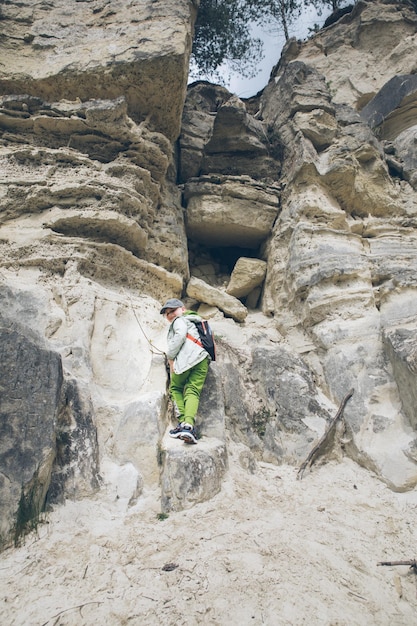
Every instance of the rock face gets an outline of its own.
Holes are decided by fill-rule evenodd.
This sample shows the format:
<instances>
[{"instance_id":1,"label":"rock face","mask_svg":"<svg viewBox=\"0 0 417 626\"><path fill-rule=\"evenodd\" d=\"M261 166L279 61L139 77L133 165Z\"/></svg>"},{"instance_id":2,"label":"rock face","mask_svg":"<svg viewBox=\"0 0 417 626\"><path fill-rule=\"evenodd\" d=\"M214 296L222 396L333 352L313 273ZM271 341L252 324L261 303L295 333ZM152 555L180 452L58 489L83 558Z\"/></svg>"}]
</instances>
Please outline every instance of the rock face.
<instances>
[{"instance_id":1,"label":"rock face","mask_svg":"<svg viewBox=\"0 0 417 626\"><path fill-rule=\"evenodd\" d=\"M270 232L278 212L278 190L255 182L253 179L237 178L221 178L201 177L196 181L192 180L185 185L184 197L187 204L186 225L188 237L193 240L204 244L210 247L225 246L236 246L242 248L258 248L266 239Z\"/></svg>"},{"instance_id":2,"label":"rock face","mask_svg":"<svg viewBox=\"0 0 417 626\"><path fill-rule=\"evenodd\" d=\"M331 454L351 456L397 492L417 486L416 396L417 240L415 91L417 16L409 7L388 2L363 2L305 42L289 41L261 96L245 103L222 87L201 82L186 87L196 2L75 2L70 12L64 0L52 0L46 9L43 2L9 2L1 7L3 32L0 121L0 323L1 345L0 447L1 547L20 537L45 507L88 496L100 488L126 508L138 501L146 489L159 489L162 512L184 510L218 493L230 462L227 443L231 438L241 447L240 462L251 473L259 462L300 465L323 433L348 390L355 390L344 412L344 432ZM218 357L211 367L196 423L202 439L190 450L166 433L176 419L169 398L164 357L166 328L158 310L166 297L178 297L210 319L216 336Z\"/></svg>"},{"instance_id":3,"label":"rock face","mask_svg":"<svg viewBox=\"0 0 417 626\"><path fill-rule=\"evenodd\" d=\"M62 384L62 369L60 360L58 355L47 350L10 320L1 318L1 369L2 393L6 395L1 407L2 412L1 433L1 456L2 460L1 487L2 515L0 531L2 538L6 536L13 521L12 514L16 509L16 503L19 503L18 518L27 510L27 514L36 517L42 509L51 478L52 459L55 454L55 423L60 392Z\"/></svg>"},{"instance_id":4,"label":"rock face","mask_svg":"<svg viewBox=\"0 0 417 626\"><path fill-rule=\"evenodd\" d=\"M128 3L120 0L109 5L105 0L94 0L90 2L77 2L69 9L67 0L53 0L46 9L42 1L25 0L17 3L11 2L2 8L4 43L2 47L2 58L7 74L0 83L0 94L27 94L52 102L63 99L86 101L90 99L115 99L123 95L126 99L129 115L138 123L149 117L154 128L174 140L178 135L188 68L188 61L191 42L191 26L190 3L186 0L170 3L158 1Z\"/></svg>"}]
</instances>

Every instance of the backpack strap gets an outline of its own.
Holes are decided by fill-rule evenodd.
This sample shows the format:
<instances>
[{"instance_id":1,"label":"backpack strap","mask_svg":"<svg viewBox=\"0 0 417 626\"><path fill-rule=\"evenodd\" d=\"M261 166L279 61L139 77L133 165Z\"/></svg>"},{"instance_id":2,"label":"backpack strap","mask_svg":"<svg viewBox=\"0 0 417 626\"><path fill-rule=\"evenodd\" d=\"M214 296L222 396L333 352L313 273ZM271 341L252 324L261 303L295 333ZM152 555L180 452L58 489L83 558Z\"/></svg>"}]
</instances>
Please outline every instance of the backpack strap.
<instances>
[{"instance_id":1,"label":"backpack strap","mask_svg":"<svg viewBox=\"0 0 417 626\"><path fill-rule=\"evenodd\" d=\"M191 335L192 334L187 333L186 338L191 340L202 348L203 348L203 345L199 339L197 339Z\"/></svg>"}]
</instances>

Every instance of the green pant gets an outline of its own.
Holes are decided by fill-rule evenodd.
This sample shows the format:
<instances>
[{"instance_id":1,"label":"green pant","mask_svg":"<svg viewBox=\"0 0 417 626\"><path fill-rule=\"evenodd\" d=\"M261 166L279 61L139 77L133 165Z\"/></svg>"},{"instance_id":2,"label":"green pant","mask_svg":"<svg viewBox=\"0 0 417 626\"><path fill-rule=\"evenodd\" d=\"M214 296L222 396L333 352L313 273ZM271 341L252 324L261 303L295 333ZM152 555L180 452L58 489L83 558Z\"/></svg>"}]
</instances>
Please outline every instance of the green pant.
<instances>
[{"instance_id":1,"label":"green pant","mask_svg":"<svg viewBox=\"0 0 417 626\"><path fill-rule=\"evenodd\" d=\"M194 426L195 418L199 404L200 395L203 388L209 367L209 357L181 374L171 373L170 391L173 399L179 411L179 421L188 423Z\"/></svg>"}]
</instances>

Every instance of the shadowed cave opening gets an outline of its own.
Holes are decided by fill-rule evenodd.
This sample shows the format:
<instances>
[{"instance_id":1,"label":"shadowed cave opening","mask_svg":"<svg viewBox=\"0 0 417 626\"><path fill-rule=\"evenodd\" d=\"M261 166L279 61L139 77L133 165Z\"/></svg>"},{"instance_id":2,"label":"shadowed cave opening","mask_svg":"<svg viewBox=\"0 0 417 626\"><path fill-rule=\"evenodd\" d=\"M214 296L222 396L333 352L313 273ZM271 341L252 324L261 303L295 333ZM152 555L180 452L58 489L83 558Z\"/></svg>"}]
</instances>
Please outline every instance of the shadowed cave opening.
<instances>
[{"instance_id":1,"label":"shadowed cave opening","mask_svg":"<svg viewBox=\"0 0 417 626\"><path fill-rule=\"evenodd\" d=\"M189 266L191 275L205 281L210 285L217 288L226 287L229 283L232 272L237 261L240 257L257 258L262 258L260 255L260 248L256 249L236 246L224 246L214 247L206 246L198 242L189 240L188 244ZM245 303L245 298L240 298L243 303Z\"/></svg>"}]
</instances>

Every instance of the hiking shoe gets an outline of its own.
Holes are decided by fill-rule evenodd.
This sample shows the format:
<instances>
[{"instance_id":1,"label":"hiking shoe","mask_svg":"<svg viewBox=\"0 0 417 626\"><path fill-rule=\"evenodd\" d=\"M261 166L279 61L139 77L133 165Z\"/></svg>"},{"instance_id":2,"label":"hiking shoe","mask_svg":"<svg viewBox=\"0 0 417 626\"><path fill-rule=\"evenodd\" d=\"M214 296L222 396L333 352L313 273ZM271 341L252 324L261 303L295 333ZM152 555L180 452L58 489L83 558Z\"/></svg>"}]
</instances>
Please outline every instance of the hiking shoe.
<instances>
[{"instance_id":1,"label":"hiking shoe","mask_svg":"<svg viewBox=\"0 0 417 626\"><path fill-rule=\"evenodd\" d=\"M191 444L197 444L197 439L195 429L190 425L192 424L185 423L181 425L182 427L178 437L186 443Z\"/></svg>"},{"instance_id":2,"label":"hiking shoe","mask_svg":"<svg viewBox=\"0 0 417 626\"><path fill-rule=\"evenodd\" d=\"M178 423L178 424L175 428L170 430L168 435L174 438L179 438L182 432L183 428L183 423Z\"/></svg>"}]
</instances>

